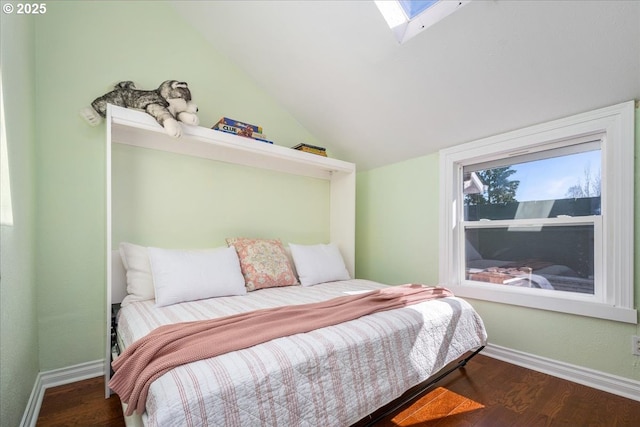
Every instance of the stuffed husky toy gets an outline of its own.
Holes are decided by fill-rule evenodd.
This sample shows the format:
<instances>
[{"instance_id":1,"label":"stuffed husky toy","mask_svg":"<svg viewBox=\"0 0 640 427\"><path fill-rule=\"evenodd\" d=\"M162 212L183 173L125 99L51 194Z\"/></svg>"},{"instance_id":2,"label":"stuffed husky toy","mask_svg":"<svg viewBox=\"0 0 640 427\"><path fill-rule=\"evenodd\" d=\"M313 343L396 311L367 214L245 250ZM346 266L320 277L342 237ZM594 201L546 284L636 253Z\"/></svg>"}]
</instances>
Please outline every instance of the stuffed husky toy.
<instances>
[{"instance_id":1,"label":"stuffed husky toy","mask_svg":"<svg viewBox=\"0 0 640 427\"><path fill-rule=\"evenodd\" d=\"M174 80L166 80L155 90L138 90L132 81L125 81L117 83L114 90L94 100L90 107L85 107L80 113L90 125L95 126L99 124L106 115L107 103L123 107L142 110L153 116L156 120L165 130L167 134L173 137L179 137L182 132L179 121L192 125L198 125L199 121L196 115L197 106L191 99L191 94L187 83Z\"/></svg>"}]
</instances>

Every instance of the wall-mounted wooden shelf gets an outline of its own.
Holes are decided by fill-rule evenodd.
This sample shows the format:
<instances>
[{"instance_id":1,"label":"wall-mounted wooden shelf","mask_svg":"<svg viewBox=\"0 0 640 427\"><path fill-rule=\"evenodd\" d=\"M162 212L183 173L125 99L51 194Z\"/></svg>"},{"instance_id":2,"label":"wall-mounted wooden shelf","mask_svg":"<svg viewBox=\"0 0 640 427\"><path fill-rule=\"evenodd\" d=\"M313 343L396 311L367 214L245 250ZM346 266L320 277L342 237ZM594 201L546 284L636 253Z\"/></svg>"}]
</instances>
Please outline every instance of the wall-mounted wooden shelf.
<instances>
[{"instance_id":1,"label":"wall-mounted wooden shelf","mask_svg":"<svg viewBox=\"0 0 640 427\"><path fill-rule=\"evenodd\" d=\"M355 172L355 164L343 161L320 156L219 131L202 127L182 124L183 134L180 138L173 138L165 134L164 129L149 115L143 112L109 105L111 138L113 142L221 161L317 178L330 179L332 174L337 173L349 174Z\"/></svg>"}]
</instances>

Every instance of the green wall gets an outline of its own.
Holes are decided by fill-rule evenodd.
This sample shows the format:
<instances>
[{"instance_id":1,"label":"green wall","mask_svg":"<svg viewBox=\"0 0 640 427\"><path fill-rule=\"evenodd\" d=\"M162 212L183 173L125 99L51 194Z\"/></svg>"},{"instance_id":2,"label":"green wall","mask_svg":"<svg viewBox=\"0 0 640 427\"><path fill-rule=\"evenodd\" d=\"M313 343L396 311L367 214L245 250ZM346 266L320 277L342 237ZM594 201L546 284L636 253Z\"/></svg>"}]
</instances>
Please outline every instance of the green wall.
<instances>
[{"instance_id":1,"label":"green wall","mask_svg":"<svg viewBox=\"0 0 640 427\"><path fill-rule=\"evenodd\" d=\"M438 181L438 155L430 155L357 174L356 191L356 276L385 283L396 284L415 282L426 283L435 283L438 279L438 221L439 215L438 200L439 196Z\"/></svg>"},{"instance_id":2,"label":"green wall","mask_svg":"<svg viewBox=\"0 0 640 427\"><path fill-rule=\"evenodd\" d=\"M104 339L105 263L105 125L94 128L87 125L78 114L79 110L120 80L132 80L141 88L155 88L165 79L187 80L198 106L201 125L211 127L222 115L262 124L266 134L280 144L290 146L302 140L313 143L314 139L297 122L231 63L211 48L203 38L178 18L167 2L117 2L48 2L47 13L36 20L36 103L37 129L36 182L38 206L36 236L38 244L36 273L38 294L39 369L45 371L103 358ZM278 200L263 200L267 207L277 212ZM190 193L188 180L182 180L184 193ZM167 177L175 176L177 170L167 167ZM175 221L190 221L179 217Z\"/></svg>"},{"instance_id":3,"label":"green wall","mask_svg":"<svg viewBox=\"0 0 640 427\"><path fill-rule=\"evenodd\" d=\"M289 242L307 244L329 241L329 181L240 166L204 159L116 144L113 150L113 195L112 212L113 222L112 244L115 249L122 240L152 246L179 248L207 248L225 245L225 238L242 236L281 239L285 245Z\"/></svg>"},{"instance_id":4,"label":"green wall","mask_svg":"<svg viewBox=\"0 0 640 427\"><path fill-rule=\"evenodd\" d=\"M20 422L39 370L38 357L38 331L36 319L36 281L34 271L35 248L34 241L34 145L35 103L33 81L35 68L34 59L34 20L29 17L4 14L0 17L1 60L5 119L13 214L13 226L0 225L0 426L17 426Z\"/></svg>"},{"instance_id":5,"label":"green wall","mask_svg":"<svg viewBox=\"0 0 640 427\"><path fill-rule=\"evenodd\" d=\"M434 154L360 173L357 177L357 203L356 276L389 283L422 282L436 285L438 278L439 155ZM489 335L489 343L631 379L640 380L640 358L631 354L631 335L640 335L640 326L477 300L470 300L484 319ZM640 110L636 109L635 220L635 307L639 308L640 281L640 230Z\"/></svg>"}]
</instances>

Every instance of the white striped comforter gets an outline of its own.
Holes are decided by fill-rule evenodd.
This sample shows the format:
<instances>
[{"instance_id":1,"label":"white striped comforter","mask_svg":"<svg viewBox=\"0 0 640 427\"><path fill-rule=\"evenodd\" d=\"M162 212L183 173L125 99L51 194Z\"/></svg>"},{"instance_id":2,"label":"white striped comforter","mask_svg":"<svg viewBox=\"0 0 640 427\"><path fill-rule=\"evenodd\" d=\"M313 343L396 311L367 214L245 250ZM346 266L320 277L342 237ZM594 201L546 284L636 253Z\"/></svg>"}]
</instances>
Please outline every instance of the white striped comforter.
<instances>
[{"instance_id":1,"label":"white striped comforter","mask_svg":"<svg viewBox=\"0 0 640 427\"><path fill-rule=\"evenodd\" d=\"M481 319L468 303L458 298L444 298L399 309L375 314L338 325L303 334L280 338L257 346L178 367L159 378L151 386L143 420L146 426L348 426L399 396L408 389L421 382L467 351L486 344L486 333ZM153 301L134 302L120 310L118 328L119 339L125 347L157 327L165 324L219 317L268 307L315 302L343 295L347 292L378 289L387 286L366 280L350 280L307 287L295 286L259 290L240 296L216 298L156 308Z\"/></svg>"}]
</instances>

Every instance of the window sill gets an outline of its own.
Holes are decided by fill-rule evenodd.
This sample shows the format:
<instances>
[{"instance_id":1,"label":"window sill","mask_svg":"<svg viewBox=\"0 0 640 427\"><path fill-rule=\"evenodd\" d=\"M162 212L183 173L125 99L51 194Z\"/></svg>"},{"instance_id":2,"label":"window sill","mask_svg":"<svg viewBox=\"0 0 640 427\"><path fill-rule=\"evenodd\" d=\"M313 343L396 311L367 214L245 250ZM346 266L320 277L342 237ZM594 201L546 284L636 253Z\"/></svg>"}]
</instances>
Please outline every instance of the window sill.
<instances>
[{"instance_id":1,"label":"window sill","mask_svg":"<svg viewBox=\"0 0 640 427\"><path fill-rule=\"evenodd\" d=\"M466 282L460 285L446 285L456 296L531 308L572 314L634 324L638 324L637 310L631 308L619 307L596 301L595 297L591 295L577 295L559 291L535 289L528 290L520 288L506 287L502 285L498 285L473 282Z\"/></svg>"}]
</instances>

